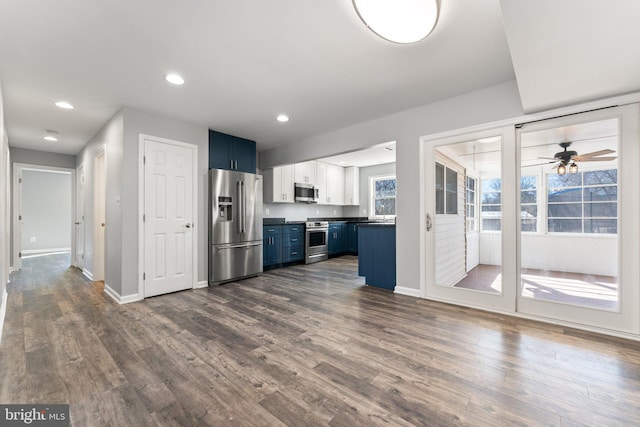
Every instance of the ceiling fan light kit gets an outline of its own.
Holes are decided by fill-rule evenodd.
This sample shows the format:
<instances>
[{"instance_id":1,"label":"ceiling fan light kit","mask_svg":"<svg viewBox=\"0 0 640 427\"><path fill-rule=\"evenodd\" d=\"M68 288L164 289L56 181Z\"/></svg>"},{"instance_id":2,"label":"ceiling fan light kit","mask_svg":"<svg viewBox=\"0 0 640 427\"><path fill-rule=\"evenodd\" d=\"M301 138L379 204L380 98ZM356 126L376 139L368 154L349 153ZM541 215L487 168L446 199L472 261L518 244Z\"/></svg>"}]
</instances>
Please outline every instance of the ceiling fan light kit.
<instances>
[{"instance_id":1,"label":"ceiling fan light kit","mask_svg":"<svg viewBox=\"0 0 640 427\"><path fill-rule=\"evenodd\" d=\"M604 149L580 155L575 151L566 150L571 146L572 142L562 142L558 144L564 149L557 153L556 152L553 158L545 157L539 157L539 159L546 159L551 161L546 163L553 163L557 164L552 168L557 168L557 175L565 175L567 172L571 174L578 173L578 167L577 162L607 161L611 161L618 158L614 156L605 156L603 155L615 153L615 151L610 149Z\"/></svg>"}]
</instances>

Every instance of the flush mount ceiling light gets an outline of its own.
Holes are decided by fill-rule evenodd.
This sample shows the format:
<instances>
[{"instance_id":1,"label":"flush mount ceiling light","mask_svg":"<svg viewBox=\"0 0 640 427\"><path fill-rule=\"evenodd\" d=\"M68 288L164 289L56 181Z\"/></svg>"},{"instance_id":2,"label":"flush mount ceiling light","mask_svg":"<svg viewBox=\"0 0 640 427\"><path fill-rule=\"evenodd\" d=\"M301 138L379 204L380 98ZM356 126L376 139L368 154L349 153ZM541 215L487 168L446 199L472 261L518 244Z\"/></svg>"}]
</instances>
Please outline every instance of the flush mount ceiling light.
<instances>
[{"instance_id":1,"label":"flush mount ceiling light","mask_svg":"<svg viewBox=\"0 0 640 427\"><path fill-rule=\"evenodd\" d=\"M165 78L168 82L173 84L176 85L182 85L184 84L184 80L180 75L171 73L173 74L167 74Z\"/></svg>"},{"instance_id":2,"label":"flush mount ceiling light","mask_svg":"<svg viewBox=\"0 0 640 427\"><path fill-rule=\"evenodd\" d=\"M46 135L42 138L48 141L54 142L58 141L58 132L51 130L46 130Z\"/></svg>"},{"instance_id":3,"label":"flush mount ceiling light","mask_svg":"<svg viewBox=\"0 0 640 427\"><path fill-rule=\"evenodd\" d=\"M55 105L60 108L65 109L74 109L74 106L71 104L65 101L57 101L59 102L55 102Z\"/></svg>"},{"instance_id":4,"label":"flush mount ceiling light","mask_svg":"<svg viewBox=\"0 0 640 427\"><path fill-rule=\"evenodd\" d=\"M281 114L277 116L277 121L282 122L287 122L289 121L289 117L288 116L284 114Z\"/></svg>"},{"instance_id":5,"label":"flush mount ceiling light","mask_svg":"<svg viewBox=\"0 0 640 427\"><path fill-rule=\"evenodd\" d=\"M379 36L389 41L405 44L419 41L427 37L432 31L437 23L439 12L439 0L352 0L355 9L360 18L370 30Z\"/></svg>"}]
</instances>

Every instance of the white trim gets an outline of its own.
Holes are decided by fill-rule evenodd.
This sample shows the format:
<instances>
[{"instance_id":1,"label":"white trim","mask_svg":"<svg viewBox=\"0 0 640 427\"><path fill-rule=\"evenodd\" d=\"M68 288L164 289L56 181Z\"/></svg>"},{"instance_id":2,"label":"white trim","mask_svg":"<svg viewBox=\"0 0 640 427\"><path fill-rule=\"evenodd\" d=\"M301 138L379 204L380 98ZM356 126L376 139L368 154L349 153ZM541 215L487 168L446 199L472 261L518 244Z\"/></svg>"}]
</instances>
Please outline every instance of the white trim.
<instances>
[{"instance_id":1,"label":"white trim","mask_svg":"<svg viewBox=\"0 0 640 427\"><path fill-rule=\"evenodd\" d=\"M84 268L82 270L83 277L84 275L88 280L93 281L93 276L92 272Z\"/></svg>"},{"instance_id":2,"label":"white trim","mask_svg":"<svg viewBox=\"0 0 640 427\"><path fill-rule=\"evenodd\" d=\"M394 293L407 296L419 298L423 295L420 289L411 288L405 287L401 287L396 285L394 289Z\"/></svg>"},{"instance_id":3,"label":"white trim","mask_svg":"<svg viewBox=\"0 0 640 427\"><path fill-rule=\"evenodd\" d=\"M105 283L104 288L104 292L116 302L120 305L135 302L143 300L138 294L133 294L124 296L120 296L118 293Z\"/></svg>"},{"instance_id":4,"label":"white trim","mask_svg":"<svg viewBox=\"0 0 640 427\"><path fill-rule=\"evenodd\" d=\"M69 168L20 163L13 163L12 202L13 232L13 253L11 271L16 271L21 269L21 261L19 254L21 251L21 227L18 218L21 205L21 191L19 185L19 180L23 171L36 171L54 173L70 174L72 183L71 194L71 207L72 211L71 220L71 241L75 241L75 229L74 225L75 219L75 181L76 173L75 168ZM75 256L75 249L72 245L72 260Z\"/></svg>"},{"instance_id":5,"label":"white trim","mask_svg":"<svg viewBox=\"0 0 640 427\"><path fill-rule=\"evenodd\" d=\"M71 252L71 247L67 247L65 248L49 248L41 249L23 250L22 252L23 256L26 255L41 254L46 253L50 253L57 252L55 253L64 252Z\"/></svg>"},{"instance_id":6,"label":"white trim","mask_svg":"<svg viewBox=\"0 0 640 427\"><path fill-rule=\"evenodd\" d=\"M0 306L0 343L1 345L2 335L3 329L6 312L7 305L8 293L6 287L5 288L2 295L2 302Z\"/></svg>"},{"instance_id":7,"label":"white trim","mask_svg":"<svg viewBox=\"0 0 640 427\"><path fill-rule=\"evenodd\" d=\"M144 194L145 185L144 164L145 140L149 139L155 142L174 145L192 149L193 153L192 159L193 177L192 199L193 201L193 218L192 222L194 230L198 230L199 225L197 220L198 216L198 149L197 145L140 133L138 137L138 294L142 300L145 294L143 277L145 264L145 229L143 219L145 203ZM200 287L198 280L198 237L199 233L194 231L192 242L192 250L193 266L192 277L193 282L192 289Z\"/></svg>"},{"instance_id":8,"label":"white trim","mask_svg":"<svg viewBox=\"0 0 640 427\"><path fill-rule=\"evenodd\" d=\"M195 287L194 285L194 289L200 288L204 288L208 287L208 281L206 280L204 281L198 281L196 285Z\"/></svg>"},{"instance_id":9,"label":"white trim","mask_svg":"<svg viewBox=\"0 0 640 427\"><path fill-rule=\"evenodd\" d=\"M104 211L104 217L105 225L107 221L108 167L108 156L107 145L106 143L98 147L94 153L93 160L92 181L93 191L93 219L92 217L93 225L93 242L92 267L98 277L94 280L107 280L107 230L101 231L101 222L98 216L99 204L102 203ZM100 158L103 165L102 176L98 176L98 172L97 164ZM99 185L102 184L103 194L99 194ZM96 237L102 232L102 241ZM95 255L102 253L101 259ZM98 268L97 262L101 263L101 268ZM102 248L98 249L101 244ZM85 227L85 235L87 231ZM98 199L101 195L101 200Z\"/></svg>"}]
</instances>

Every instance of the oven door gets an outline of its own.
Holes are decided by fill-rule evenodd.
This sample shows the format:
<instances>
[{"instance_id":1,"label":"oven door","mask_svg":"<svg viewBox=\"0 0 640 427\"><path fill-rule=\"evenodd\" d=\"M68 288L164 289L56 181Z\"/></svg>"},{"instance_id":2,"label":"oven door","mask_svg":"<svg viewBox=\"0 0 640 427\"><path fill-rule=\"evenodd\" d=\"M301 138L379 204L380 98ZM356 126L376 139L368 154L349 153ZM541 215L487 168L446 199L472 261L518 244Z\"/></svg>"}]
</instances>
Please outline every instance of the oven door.
<instances>
[{"instance_id":1,"label":"oven door","mask_svg":"<svg viewBox=\"0 0 640 427\"><path fill-rule=\"evenodd\" d=\"M328 259L328 228L323 228L321 229L307 229L305 243L306 241L305 256L305 264L321 261Z\"/></svg>"}]
</instances>

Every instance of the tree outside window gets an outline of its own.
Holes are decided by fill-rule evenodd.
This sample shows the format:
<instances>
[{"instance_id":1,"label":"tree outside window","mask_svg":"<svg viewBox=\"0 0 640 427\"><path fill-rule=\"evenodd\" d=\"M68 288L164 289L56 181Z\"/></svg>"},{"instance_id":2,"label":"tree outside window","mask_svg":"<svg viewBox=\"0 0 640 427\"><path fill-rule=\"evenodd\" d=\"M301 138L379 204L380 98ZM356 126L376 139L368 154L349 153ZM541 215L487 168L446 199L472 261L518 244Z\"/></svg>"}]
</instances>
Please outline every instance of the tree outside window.
<instances>
[{"instance_id":1,"label":"tree outside window","mask_svg":"<svg viewBox=\"0 0 640 427\"><path fill-rule=\"evenodd\" d=\"M396 217L396 176L387 176L385 177L372 178L372 206L371 208L372 216L377 217Z\"/></svg>"}]
</instances>

